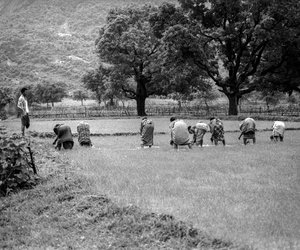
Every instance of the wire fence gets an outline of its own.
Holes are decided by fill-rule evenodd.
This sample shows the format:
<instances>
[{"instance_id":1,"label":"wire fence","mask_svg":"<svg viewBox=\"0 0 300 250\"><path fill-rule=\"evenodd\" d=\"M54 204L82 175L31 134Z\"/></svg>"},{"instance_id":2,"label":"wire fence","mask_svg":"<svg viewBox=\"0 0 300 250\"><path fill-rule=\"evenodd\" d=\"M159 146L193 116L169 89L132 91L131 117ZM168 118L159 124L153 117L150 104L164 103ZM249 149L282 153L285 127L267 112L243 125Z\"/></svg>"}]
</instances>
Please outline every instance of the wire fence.
<instances>
[{"instance_id":1,"label":"wire fence","mask_svg":"<svg viewBox=\"0 0 300 250\"><path fill-rule=\"evenodd\" d=\"M68 119L102 117L124 117L137 116L137 112L135 107L109 107L111 108L93 106L87 107L61 107L52 109L36 110L31 110L31 117L36 118L64 118ZM174 106L150 106L146 107L145 111L148 116L169 116L173 115L182 116L200 117L219 116L228 116L228 108L224 106L213 106L209 107L205 106L186 106L182 107ZM300 105L291 105L289 106L283 106L268 108L261 106L247 106L240 110L239 111L239 115L243 116L252 115L281 116L292 117L300 117Z\"/></svg>"}]
</instances>

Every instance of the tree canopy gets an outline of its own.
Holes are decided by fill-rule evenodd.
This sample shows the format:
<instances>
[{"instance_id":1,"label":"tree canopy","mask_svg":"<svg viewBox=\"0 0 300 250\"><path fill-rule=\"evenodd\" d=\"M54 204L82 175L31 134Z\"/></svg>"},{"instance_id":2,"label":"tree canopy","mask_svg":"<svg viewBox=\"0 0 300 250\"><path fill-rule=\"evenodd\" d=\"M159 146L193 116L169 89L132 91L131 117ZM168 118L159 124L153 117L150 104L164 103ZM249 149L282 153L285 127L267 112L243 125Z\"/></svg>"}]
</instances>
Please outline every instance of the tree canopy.
<instances>
[{"instance_id":1,"label":"tree canopy","mask_svg":"<svg viewBox=\"0 0 300 250\"><path fill-rule=\"evenodd\" d=\"M86 91L86 90L78 88L79 89L74 90L72 94L73 99L76 100L81 101L81 105L83 106L83 101L87 99L88 99L89 96L87 92Z\"/></svg>"},{"instance_id":2,"label":"tree canopy","mask_svg":"<svg viewBox=\"0 0 300 250\"><path fill-rule=\"evenodd\" d=\"M63 83L59 82L50 84L45 82L46 83L38 84L36 85L34 89L34 96L38 97L37 98L37 102L46 103L51 103L53 108L55 102L60 102L63 98L67 96L66 87L67 86Z\"/></svg>"},{"instance_id":3,"label":"tree canopy","mask_svg":"<svg viewBox=\"0 0 300 250\"><path fill-rule=\"evenodd\" d=\"M83 76L82 81L85 88L95 93L96 99L100 105L102 101L105 90L105 85L108 79L110 70L102 65L100 65L98 69L92 70L88 72Z\"/></svg>"},{"instance_id":4,"label":"tree canopy","mask_svg":"<svg viewBox=\"0 0 300 250\"><path fill-rule=\"evenodd\" d=\"M162 47L159 39L155 37L149 24L149 18L157 9L148 5L139 8L135 7L130 7L122 9L114 9L109 12L106 25L101 28L96 44L97 52L100 59L113 65L116 71L127 78L133 78L136 84L135 88L125 83L121 87L126 97L137 100L137 112L140 116L145 115L145 100L149 95L158 94L162 94L162 90L159 84L153 80L155 76L161 72L158 59Z\"/></svg>"},{"instance_id":5,"label":"tree canopy","mask_svg":"<svg viewBox=\"0 0 300 250\"><path fill-rule=\"evenodd\" d=\"M151 18L152 26L157 37L162 37L166 50L163 55L166 63L178 67L184 63L195 65L218 86L219 90L226 95L229 101L229 114L233 115L237 114L237 107L239 99L244 95L257 89L267 82L274 81L285 91L299 90L299 70L292 70L287 66L291 60L298 63L299 57L293 59L288 53L292 43L294 50L298 51L299 46L299 2L295 0L272 1L262 0L234 0L230 1L224 0L179 0L180 6L175 9L174 5L166 4L160 7L158 13ZM279 84L280 80L289 75L288 80Z\"/></svg>"}]
</instances>

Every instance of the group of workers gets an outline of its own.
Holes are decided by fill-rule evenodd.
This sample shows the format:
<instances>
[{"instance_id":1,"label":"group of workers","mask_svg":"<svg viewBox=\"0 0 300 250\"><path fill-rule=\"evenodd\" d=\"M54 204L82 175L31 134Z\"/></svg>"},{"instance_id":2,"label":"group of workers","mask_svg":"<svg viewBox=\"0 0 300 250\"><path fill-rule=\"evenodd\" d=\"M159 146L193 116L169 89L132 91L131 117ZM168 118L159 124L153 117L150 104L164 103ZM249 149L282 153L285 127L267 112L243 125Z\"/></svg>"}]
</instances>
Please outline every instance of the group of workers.
<instances>
[{"instance_id":1,"label":"group of workers","mask_svg":"<svg viewBox=\"0 0 300 250\"><path fill-rule=\"evenodd\" d=\"M176 150L180 146L187 145L190 149L194 145L202 147L203 145L203 137L207 132L211 132L211 137L210 139L213 144L217 146L220 141L225 146L226 144L224 134L224 127L223 123L220 119L215 117L211 118L209 124L207 124L201 121L192 126L188 126L182 119L178 119L175 117L171 117L169 126L171 138L170 143ZM256 127L254 119L249 117L245 119L241 122L239 126L241 133L238 139L240 139L243 135L243 141L246 146L252 139L254 145L256 141L255 136ZM154 124L151 120L146 117L142 118L140 131L141 135L141 147L149 146L150 148L153 144L153 138ZM275 121L272 126L273 130L270 139L277 142L278 140L283 141L285 126L284 122L280 121ZM190 134L194 135L193 136L192 140L190 140Z\"/></svg>"},{"instance_id":2,"label":"group of workers","mask_svg":"<svg viewBox=\"0 0 300 250\"><path fill-rule=\"evenodd\" d=\"M170 144L176 148L182 145L186 145L190 148L194 145L202 147L203 145L203 137L207 132L211 132L211 142L216 146L220 141L225 147L224 128L223 123L219 118L211 117L209 124L207 124L201 121L192 126L188 126L182 119L178 119L175 117L171 117L169 126L171 137ZM63 147L65 149L73 149L74 143L71 128L65 124L56 124L53 129L56 136L54 143L55 148L59 150ZM153 143L154 128L154 124L152 120L146 117L143 117L140 125L141 147L152 147ZM30 124L28 104L26 96L27 88L22 88L21 91L17 106L21 114L21 130L23 137L25 133L25 128L29 128ZM255 134L256 130L255 119L248 117L241 122L239 126L241 133L238 139L240 139L243 135L243 141L246 146L252 139L254 145L256 141ZM83 121L77 125L78 141L81 146L93 146L90 137L90 125ZM275 121L272 127L273 129L270 139L275 142L279 141L283 141L285 126L284 122L280 121ZM190 134L194 135L191 141L190 139Z\"/></svg>"},{"instance_id":3,"label":"group of workers","mask_svg":"<svg viewBox=\"0 0 300 250\"><path fill-rule=\"evenodd\" d=\"M169 126L171 138L170 143L176 150L180 146L187 146L191 149L193 145L203 147L203 140L204 136L207 132L211 132L211 142L216 146L220 141L225 146L226 144L224 134L224 126L222 121L218 118L213 117L208 124L201 121L192 126L188 126L184 120L171 117ZM53 143L56 149L60 150L62 146L65 149L72 149L74 144L71 128L67 125L63 124L56 124L53 130L56 135L55 141ZM153 147L154 127L154 122L150 119L146 117L143 117L140 125L141 147ZM243 143L246 145L252 140L255 145L256 141L255 135L256 129L255 119L248 117L239 124L239 128L241 133L238 139L243 138ZM81 146L93 146L90 137L90 125L86 122L82 121L77 125L78 141ZM276 142L279 141L283 141L285 128L284 122L280 121L275 121L272 126L273 130L270 139ZM190 138L190 134L192 134L192 141Z\"/></svg>"},{"instance_id":4,"label":"group of workers","mask_svg":"<svg viewBox=\"0 0 300 250\"><path fill-rule=\"evenodd\" d=\"M53 143L54 144L56 149L61 150L61 146L65 149L72 149L74 145L73 135L72 134L71 129L68 125L62 124L56 124L53 129L54 133L55 133L56 137ZM78 136L78 141L81 146L85 146L89 147L93 145L92 144L90 137L90 128L89 124L83 121L78 124L77 128Z\"/></svg>"}]
</instances>

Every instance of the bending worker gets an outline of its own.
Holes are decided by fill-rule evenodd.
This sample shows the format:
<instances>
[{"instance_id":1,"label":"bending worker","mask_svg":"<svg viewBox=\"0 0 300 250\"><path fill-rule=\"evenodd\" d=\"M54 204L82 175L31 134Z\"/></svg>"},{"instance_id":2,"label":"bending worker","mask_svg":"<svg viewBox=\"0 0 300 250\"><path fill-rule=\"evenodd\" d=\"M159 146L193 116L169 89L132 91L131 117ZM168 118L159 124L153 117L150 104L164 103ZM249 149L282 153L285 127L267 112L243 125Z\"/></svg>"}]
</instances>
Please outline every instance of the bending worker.
<instances>
[{"instance_id":1,"label":"bending worker","mask_svg":"<svg viewBox=\"0 0 300 250\"><path fill-rule=\"evenodd\" d=\"M253 144L257 143L256 142L255 132L256 130L255 120L253 118L249 118L249 117L245 119L240 123L239 127L241 131L241 133L238 139L240 139L243 135L243 139L244 145L246 145L250 142L248 140L252 139L253 140Z\"/></svg>"},{"instance_id":2,"label":"bending worker","mask_svg":"<svg viewBox=\"0 0 300 250\"><path fill-rule=\"evenodd\" d=\"M182 120L179 120L174 117L171 117L170 120L170 124L169 126L171 134L171 139L170 144L176 149L178 149L178 146L185 145L187 145L191 150L192 146L192 142L190 141L188 127L186 123Z\"/></svg>"},{"instance_id":3,"label":"bending worker","mask_svg":"<svg viewBox=\"0 0 300 250\"><path fill-rule=\"evenodd\" d=\"M56 137L53 143L53 145L57 145L54 147L59 150L60 150L63 145L64 150L65 149L72 149L74 144L72 133L70 127L64 124L56 124L53 130L56 135Z\"/></svg>"},{"instance_id":4,"label":"bending worker","mask_svg":"<svg viewBox=\"0 0 300 250\"><path fill-rule=\"evenodd\" d=\"M140 127L141 145L142 148L146 146L152 147L153 143L154 125L153 121L152 120L147 118L148 117L143 117L141 123Z\"/></svg>"},{"instance_id":5,"label":"bending worker","mask_svg":"<svg viewBox=\"0 0 300 250\"><path fill-rule=\"evenodd\" d=\"M193 143L195 143L197 147L198 146L203 146L203 138L206 132L210 131L210 127L205 123L200 121L201 122L195 123L197 124L193 126L189 126L188 129L190 134L193 134Z\"/></svg>"},{"instance_id":6,"label":"bending worker","mask_svg":"<svg viewBox=\"0 0 300 250\"><path fill-rule=\"evenodd\" d=\"M284 137L285 127L285 123L281 121L275 121L272 127L273 129L272 134L270 138L270 139L275 141L276 143L278 140L278 139L282 142Z\"/></svg>"}]
</instances>

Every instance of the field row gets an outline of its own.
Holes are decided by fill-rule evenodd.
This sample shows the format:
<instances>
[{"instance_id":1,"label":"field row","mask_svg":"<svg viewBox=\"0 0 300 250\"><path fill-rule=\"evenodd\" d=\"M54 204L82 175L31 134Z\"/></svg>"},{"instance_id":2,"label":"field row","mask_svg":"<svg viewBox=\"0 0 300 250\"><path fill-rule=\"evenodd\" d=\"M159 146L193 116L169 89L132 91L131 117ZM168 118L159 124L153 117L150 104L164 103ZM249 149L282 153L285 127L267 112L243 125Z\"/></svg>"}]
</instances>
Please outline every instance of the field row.
<instances>
[{"instance_id":1,"label":"field row","mask_svg":"<svg viewBox=\"0 0 300 250\"><path fill-rule=\"evenodd\" d=\"M134 118L130 119L108 119L86 120L90 125L91 133L99 134L130 133L135 133L139 131L141 119ZM39 132L53 132L53 127L58 123L64 123L70 126L73 133L77 132L76 128L80 120L38 120L32 119L31 124L29 130ZM154 122L155 128L155 132L165 133L169 132L169 117L158 118L151 118ZM11 132L20 132L20 119L14 119L12 120L1 121ZM224 124L225 133L227 131L235 131L239 130L239 121L226 121L225 119ZM259 130L271 129L273 122L271 121L256 121L256 128ZM300 128L300 122L285 122L287 128ZM186 119L185 122L189 125L193 125L200 120L198 119ZM208 123L208 120L201 120Z\"/></svg>"}]
</instances>

